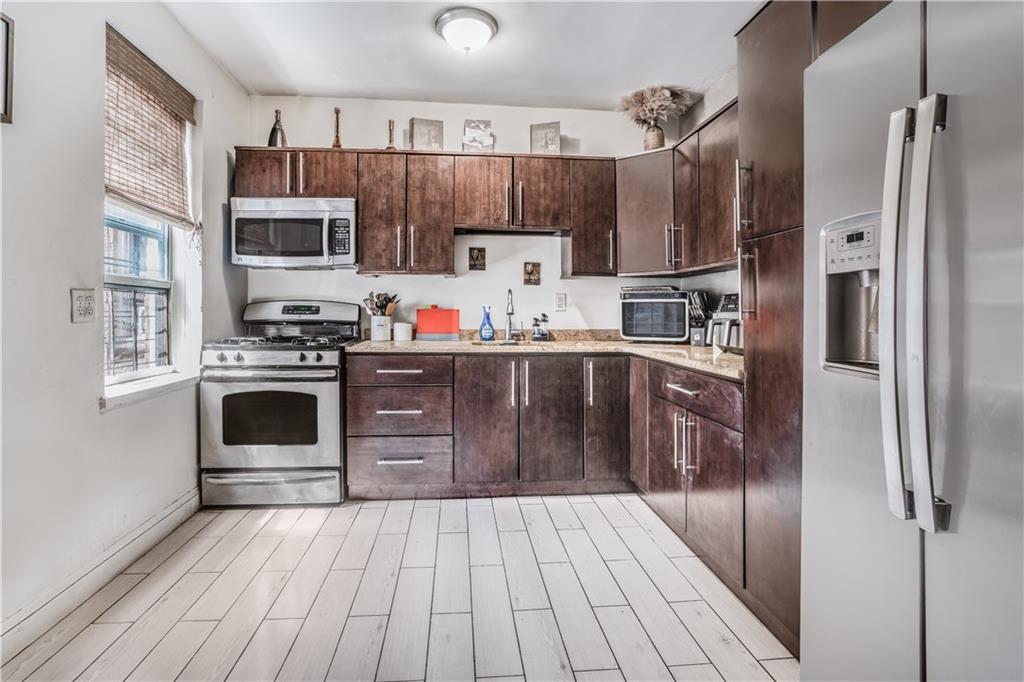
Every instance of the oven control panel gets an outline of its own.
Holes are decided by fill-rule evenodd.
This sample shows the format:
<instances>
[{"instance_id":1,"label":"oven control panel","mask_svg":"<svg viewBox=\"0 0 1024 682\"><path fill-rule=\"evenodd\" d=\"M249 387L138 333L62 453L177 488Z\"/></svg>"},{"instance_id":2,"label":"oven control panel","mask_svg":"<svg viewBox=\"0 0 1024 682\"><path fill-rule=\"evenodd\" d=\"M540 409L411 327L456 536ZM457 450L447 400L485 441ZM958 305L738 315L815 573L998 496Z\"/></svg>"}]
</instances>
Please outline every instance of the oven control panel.
<instances>
[{"instance_id":1,"label":"oven control panel","mask_svg":"<svg viewBox=\"0 0 1024 682\"><path fill-rule=\"evenodd\" d=\"M201 363L205 368L228 367L247 367L307 367L311 366L336 367L340 364L340 353L336 350L319 350L315 348L276 350L261 349L257 350L211 349L202 351Z\"/></svg>"}]
</instances>

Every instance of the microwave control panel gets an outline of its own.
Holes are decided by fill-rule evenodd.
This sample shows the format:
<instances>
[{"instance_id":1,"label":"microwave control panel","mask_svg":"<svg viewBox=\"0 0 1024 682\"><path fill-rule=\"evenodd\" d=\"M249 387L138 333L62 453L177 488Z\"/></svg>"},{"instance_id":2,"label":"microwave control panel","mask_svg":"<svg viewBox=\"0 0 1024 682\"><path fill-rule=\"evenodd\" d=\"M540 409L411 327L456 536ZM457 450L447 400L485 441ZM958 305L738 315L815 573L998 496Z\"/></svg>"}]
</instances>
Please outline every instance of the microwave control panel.
<instances>
[{"instance_id":1,"label":"microwave control panel","mask_svg":"<svg viewBox=\"0 0 1024 682\"><path fill-rule=\"evenodd\" d=\"M829 229L828 225L823 232L825 250L826 272L829 274L878 269L879 265L879 246L877 238L878 221L867 221L853 226L845 225L838 229Z\"/></svg>"},{"instance_id":2,"label":"microwave control panel","mask_svg":"<svg viewBox=\"0 0 1024 682\"><path fill-rule=\"evenodd\" d=\"M330 233L331 237L330 246L330 251L331 255L350 255L352 251L352 234L351 221L346 218L332 218L330 221Z\"/></svg>"}]
</instances>

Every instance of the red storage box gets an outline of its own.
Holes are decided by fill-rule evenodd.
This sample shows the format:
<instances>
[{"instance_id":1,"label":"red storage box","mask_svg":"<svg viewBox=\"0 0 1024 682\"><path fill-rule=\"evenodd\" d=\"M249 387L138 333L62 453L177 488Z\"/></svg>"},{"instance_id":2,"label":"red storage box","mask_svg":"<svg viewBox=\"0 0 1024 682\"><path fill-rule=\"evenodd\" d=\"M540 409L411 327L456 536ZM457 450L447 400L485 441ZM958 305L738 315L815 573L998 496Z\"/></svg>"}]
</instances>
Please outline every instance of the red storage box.
<instances>
[{"instance_id":1,"label":"red storage box","mask_svg":"<svg viewBox=\"0 0 1024 682\"><path fill-rule=\"evenodd\" d=\"M460 311L455 309L440 308L436 305L429 308L422 308L417 310L416 330L416 340L459 341L460 323Z\"/></svg>"}]
</instances>

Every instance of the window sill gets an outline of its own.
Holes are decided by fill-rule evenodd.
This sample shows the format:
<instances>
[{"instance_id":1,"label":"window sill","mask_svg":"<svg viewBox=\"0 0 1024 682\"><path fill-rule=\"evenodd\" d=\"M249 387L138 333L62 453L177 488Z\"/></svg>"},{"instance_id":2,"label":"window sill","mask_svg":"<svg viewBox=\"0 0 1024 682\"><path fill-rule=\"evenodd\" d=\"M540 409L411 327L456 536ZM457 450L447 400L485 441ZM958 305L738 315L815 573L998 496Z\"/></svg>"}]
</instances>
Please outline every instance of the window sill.
<instances>
[{"instance_id":1,"label":"window sill","mask_svg":"<svg viewBox=\"0 0 1024 682\"><path fill-rule=\"evenodd\" d=\"M99 411L103 413L144 401L198 384L199 378L197 374L188 374L180 372L171 372L153 377L109 385L105 388L104 395L99 400Z\"/></svg>"}]
</instances>

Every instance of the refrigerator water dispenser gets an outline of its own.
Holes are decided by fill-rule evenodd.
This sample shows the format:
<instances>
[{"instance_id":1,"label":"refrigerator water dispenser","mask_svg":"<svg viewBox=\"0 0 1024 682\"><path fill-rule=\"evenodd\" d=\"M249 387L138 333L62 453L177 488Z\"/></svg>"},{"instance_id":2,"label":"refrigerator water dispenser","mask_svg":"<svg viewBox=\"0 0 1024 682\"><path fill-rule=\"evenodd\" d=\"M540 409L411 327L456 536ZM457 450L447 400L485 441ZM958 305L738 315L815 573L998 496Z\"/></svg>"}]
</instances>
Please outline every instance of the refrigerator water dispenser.
<instances>
[{"instance_id":1,"label":"refrigerator water dispenser","mask_svg":"<svg viewBox=\"0 0 1024 682\"><path fill-rule=\"evenodd\" d=\"M880 212L869 212L845 218L828 223L820 231L820 302L820 360L824 370L878 376L878 309Z\"/></svg>"}]
</instances>

